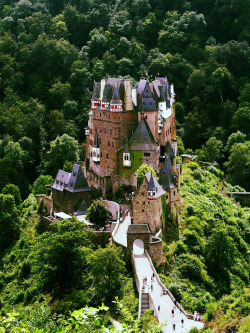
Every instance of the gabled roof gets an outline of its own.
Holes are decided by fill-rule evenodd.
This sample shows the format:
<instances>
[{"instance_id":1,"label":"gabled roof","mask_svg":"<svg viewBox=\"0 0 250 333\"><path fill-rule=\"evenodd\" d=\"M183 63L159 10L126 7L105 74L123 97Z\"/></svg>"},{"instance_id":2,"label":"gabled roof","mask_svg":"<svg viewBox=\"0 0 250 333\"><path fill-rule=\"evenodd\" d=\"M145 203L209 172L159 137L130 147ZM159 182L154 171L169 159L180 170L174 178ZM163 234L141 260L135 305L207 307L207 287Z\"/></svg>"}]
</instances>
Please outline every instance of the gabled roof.
<instances>
[{"instance_id":1,"label":"gabled roof","mask_svg":"<svg viewBox=\"0 0 250 333\"><path fill-rule=\"evenodd\" d=\"M102 101L107 102L109 102L111 100L113 93L112 88L110 84L105 84L103 95Z\"/></svg>"},{"instance_id":2,"label":"gabled roof","mask_svg":"<svg viewBox=\"0 0 250 333\"><path fill-rule=\"evenodd\" d=\"M117 87L114 87L113 94L112 98L111 103L122 103L122 99L121 101L120 97Z\"/></svg>"},{"instance_id":3,"label":"gabled roof","mask_svg":"<svg viewBox=\"0 0 250 333\"><path fill-rule=\"evenodd\" d=\"M96 132L94 141L93 146L95 148L99 148L99 141L97 133Z\"/></svg>"},{"instance_id":4,"label":"gabled roof","mask_svg":"<svg viewBox=\"0 0 250 333\"><path fill-rule=\"evenodd\" d=\"M165 149L166 154L170 156L174 156L175 155L174 150L173 151L172 145L170 141L169 140L166 144Z\"/></svg>"},{"instance_id":5,"label":"gabled roof","mask_svg":"<svg viewBox=\"0 0 250 333\"><path fill-rule=\"evenodd\" d=\"M154 198L158 198L165 194L165 191L153 175L151 171L149 171L145 176L149 184L148 189L148 191L155 191L155 195Z\"/></svg>"},{"instance_id":6,"label":"gabled roof","mask_svg":"<svg viewBox=\"0 0 250 333\"><path fill-rule=\"evenodd\" d=\"M160 175L159 182L165 190L176 187L175 183L176 175L174 172L173 168L169 155L167 155L165 159L163 168L160 172Z\"/></svg>"},{"instance_id":7,"label":"gabled roof","mask_svg":"<svg viewBox=\"0 0 250 333\"><path fill-rule=\"evenodd\" d=\"M76 212L72 213L75 215L85 215L87 213L87 209L88 209L87 205L84 199L82 199Z\"/></svg>"},{"instance_id":8,"label":"gabled roof","mask_svg":"<svg viewBox=\"0 0 250 333\"><path fill-rule=\"evenodd\" d=\"M86 179L81 168L78 164L74 164L73 169L71 173L61 170L59 170L52 186L52 188L61 191L65 190L71 192L82 192L91 191L89 187Z\"/></svg>"},{"instance_id":9,"label":"gabled roof","mask_svg":"<svg viewBox=\"0 0 250 333\"><path fill-rule=\"evenodd\" d=\"M71 174L65 171L61 170L59 170L52 186L52 188L57 190L62 191L67 187Z\"/></svg>"},{"instance_id":10,"label":"gabled roof","mask_svg":"<svg viewBox=\"0 0 250 333\"><path fill-rule=\"evenodd\" d=\"M100 97L100 90L101 86L100 82L94 82L93 89L92 101L93 100L98 100Z\"/></svg>"},{"instance_id":11,"label":"gabled roof","mask_svg":"<svg viewBox=\"0 0 250 333\"><path fill-rule=\"evenodd\" d=\"M155 103L153 96L150 89L149 84L150 83L146 82L143 92L141 96L141 99L139 105L139 110L142 111L156 111L158 110Z\"/></svg>"},{"instance_id":12,"label":"gabled roof","mask_svg":"<svg viewBox=\"0 0 250 333\"><path fill-rule=\"evenodd\" d=\"M68 185L66 189L67 191L74 192L91 191L89 187L86 179L81 168L78 164L74 164L73 168Z\"/></svg>"},{"instance_id":13,"label":"gabled roof","mask_svg":"<svg viewBox=\"0 0 250 333\"><path fill-rule=\"evenodd\" d=\"M128 142L128 146L129 150L151 150L155 151L158 147L158 146L155 141L151 131L146 121L143 117Z\"/></svg>"}]
</instances>

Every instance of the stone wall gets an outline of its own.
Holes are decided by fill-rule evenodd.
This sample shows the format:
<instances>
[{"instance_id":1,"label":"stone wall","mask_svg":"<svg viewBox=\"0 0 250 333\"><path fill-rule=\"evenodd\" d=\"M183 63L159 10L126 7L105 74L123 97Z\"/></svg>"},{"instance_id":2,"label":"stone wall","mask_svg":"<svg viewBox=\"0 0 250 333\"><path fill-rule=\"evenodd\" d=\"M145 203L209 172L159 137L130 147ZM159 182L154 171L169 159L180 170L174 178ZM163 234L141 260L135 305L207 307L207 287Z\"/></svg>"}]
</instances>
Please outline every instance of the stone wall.
<instances>
[{"instance_id":1,"label":"stone wall","mask_svg":"<svg viewBox=\"0 0 250 333\"><path fill-rule=\"evenodd\" d=\"M161 264L162 260L162 239L158 237L152 237L150 243L150 249L149 253L151 258L153 262L155 262L158 267Z\"/></svg>"},{"instance_id":2,"label":"stone wall","mask_svg":"<svg viewBox=\"0 0 250 333\"><path fill-rule=\"evenodd\" d=\"M148 199L147 195L147 191L148 185L146 178L144 177L143 181L136 193L132 201L133 217L133 224L137 224L148 223L153 234L155 234L158 230L162 228L162 223L161 219L162 211L162 206L161 197L154 199Z\"/></svg>"},{"instance_id":3,"label":"stone wall","mask_svg":"<svg viewBox=\"0 0 250 333\"><path fill-rule=\"evenodd\" d=\"M133 251L133 244L136 239L139 239L143 241L144 245L144 250L150 251L150 234L141 233L137 233L135 234L127 234L127 249L128 253L132 253Z\"/></svg>"},{"instance_id":4,"label":"stone wall","mask_svg":"<svg viewBox=\"0 0 250 333\"><path fill-rule=\"evenodd\" d=\"M53 200L52 198L47 196L44 194L38 194L37 196L36 194L36 199L38 204L40 204L41 200L43 200L43 204L47 209L47 210L49 214L52 210L53 212Z\"/></svg>"}]
</instances>

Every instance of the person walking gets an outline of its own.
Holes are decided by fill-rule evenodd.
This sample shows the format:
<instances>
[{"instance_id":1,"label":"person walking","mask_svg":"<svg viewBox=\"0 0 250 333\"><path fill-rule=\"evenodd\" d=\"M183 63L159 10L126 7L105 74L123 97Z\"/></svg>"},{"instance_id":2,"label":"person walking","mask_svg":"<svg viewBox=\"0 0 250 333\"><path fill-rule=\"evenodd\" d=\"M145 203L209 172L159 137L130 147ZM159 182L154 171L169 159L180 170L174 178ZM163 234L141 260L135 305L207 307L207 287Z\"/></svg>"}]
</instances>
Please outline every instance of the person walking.
<instances>
[{"instance_id":1,"label":"person walking","mask_svg":"<svg viewBox=\"0 0 250 333\"><path fill-rule=\"evenodd\" d=\"M174 308L172 308L172 317L174 317Z\"/></svg>"},{"instance_id":2,"label":"person walking","mask_svg":"<svg viewBox=\"0 0 250 333\"><path fill-rule=\"evenodd\" d=\"M182 317L181 321L182 329L184 324L184 319Z\"/></svg>"},{"instance_id":3,"label":"person walking","mask_svg":"<svg viewBox=\"0 0 250 333\"><path fill-rule=\"evenodd\" d=\"M173 331L175 331L176 326L176 322L174 320L172 323L173 327Z\"/></svg>"}]
</instances>

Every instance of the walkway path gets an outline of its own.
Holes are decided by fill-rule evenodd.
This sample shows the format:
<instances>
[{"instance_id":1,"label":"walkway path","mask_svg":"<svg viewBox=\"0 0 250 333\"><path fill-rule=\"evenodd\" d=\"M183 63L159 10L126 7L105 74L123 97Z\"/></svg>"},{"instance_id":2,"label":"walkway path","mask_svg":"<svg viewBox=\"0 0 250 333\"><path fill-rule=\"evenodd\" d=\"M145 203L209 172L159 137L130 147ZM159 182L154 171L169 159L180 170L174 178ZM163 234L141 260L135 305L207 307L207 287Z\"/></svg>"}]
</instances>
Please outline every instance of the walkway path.
<instances>
[{"instance_id":1,"label":"walkway path","mask_svg":"<svg viewBox=\"0 0 250 333\"><path fill-rule=\"evenodd\" d=\"M119 222L119 227L113 238L115 242L126 247L127 247L127 233L128 227L131 223L131 221L130 210L128 213L128 215L126 214L123 215L123 221L121 222ZM129 210L129 207L130 206L124 205L122 205L124 211Z\"/></svg>"},{"instance_id":2,"label":"walkway path","mask_svg":"<svg viewBox=\"0 0 250 333\"><path fill-rule=\"evenodd\" d=\"M168 333L173 332L173 326L172 324L174 320L176 324L175 332L182 333L189 332L190 328L195 326L199 329L203 328L203 323L192 320L185 317L183 313L181 313L179 309L176 308L174 312L174 318L172 314L172 310L175 306L173 301L169 295L163 295L162 291L162 287L157 280L156 277L153 278L151 283L151 278L153 274L153 270L149 260L145 254L134 254L134 260L135 268L141 287L143 284L143 278L147 277L147 285L149 296L152 300L151 305L154 309L155 314L157 317L160 323L166 323L163 327L163 332ZM127 233L128 227L131 223L130 211L129 210L128 215L126 213L122 222L119 222L118 228L116 232L113 236L114 241L119 244L127 248ZM181 321L182 317L184 320L184 324L182 328ZM123 204L123 210L126 210L130 207L126 207ZM152 283L152 291L151 289L151 285ZM160 310L158 308L160 305Z\"/></svg>"},{"instance_id":3,"label":"walkway path","mask_svg":"<svg viewBox=\"0 0 250 333\"><path fill-rule=\"evenodd\" d=\"M145 254L141 255L134 255L135 268L141 285L142 286L144 277L147 277L147 281L148 289L149 293L152 298L154 305L154 311L157 316L160 323L166 322L163 328L163 332L166 333L173 332L173 328L172 324L174 319L176 323L176 327L175 331L179 333L183 332L187 332L194 326L200 329L203 327L203 323L188 319L181 313L180 313L179 309L175 309L173 318L172 311L174 304L172 300L169 295L162 295L162 288L159 284L155 276L151 283L151 279L153 272L148 259ZM184 324L182 329L181 321L182 317L184 320ZM151 284L152 284L154 290L151 290ZM160 310L158 310L158 306L160 306Z\"/></svg>"}]
</instances>

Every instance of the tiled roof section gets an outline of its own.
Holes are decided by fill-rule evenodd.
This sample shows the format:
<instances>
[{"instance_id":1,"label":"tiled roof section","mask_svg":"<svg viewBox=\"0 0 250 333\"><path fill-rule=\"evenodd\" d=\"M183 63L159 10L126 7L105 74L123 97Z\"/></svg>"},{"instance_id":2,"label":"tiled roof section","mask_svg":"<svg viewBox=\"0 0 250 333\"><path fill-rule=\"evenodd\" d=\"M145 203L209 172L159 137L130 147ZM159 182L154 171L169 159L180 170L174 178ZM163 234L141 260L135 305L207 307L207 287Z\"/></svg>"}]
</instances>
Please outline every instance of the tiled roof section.
<instances>
[{"instance_id":1,"label":"tiled roof section","mask_svg":"<svg viewBox=\"0 0 250 333\"><path fill-rule=\"evenodd\" d=\"M87 213L87 209L88 209L87 205L84 199L82 199L76 212L72 213L75 215L85 215Z\"/></svg>"},{"instance_id":2,"label":"tiled roof section","mask_svg":"<svg viewBox=\"0 0 250 333\"><path fill-rule=\"evenodd\" d=\"M174 156L175 154L170 141L169 140L166 144L165 149L166 154L170 156Z\"/></svg>"},{"instance_id":3,"label":"tiled roof section","mask_svg":"<svg viewBox=\"0 0 250 333\"><path fill-rule=\"evenodd\" d=\"M74 192L82 192L91 191L89 187L86 179L81 168L78 164L74 164L73 168L69 181L68 185L66 189L67 191Z\"/></svg>"},{"instance_id":4,"label":"tiled roof section","mask_svg":"<svg viewBox=\"0 0 250 333\"><path fill-rule=\"evenodd\" d=\"M157 108L150 89L149 84L150 83L146 82L139 105L139 108L137 108L141 111L155 111L159 110Z\"/></svg>"},{"instance_id":5,"label":"tiled roof section","mask_svg":"<svg viewBox=\"0 0 250 333\"><path fill-rule=\"evenodd\" d=\"M93 146L95 148L99 148L99 141L97 133L96 132L94 141Z\"/></svg>"},{"instance_id":6,"label":"tiled roof section","mask_svg":"<svg viewBox=\"0 0 250 333\"><path fill-rule=\"evenodd\" d=\"M145 176L149 184L148 189L148 191L155 191L155 198L159 198L160 197L164 194L165 194L165 191L162 186L161 186L153 175L151 171L149 171Z\"/></svg>"},{"instance_id":7,"label":"tiled roof section","mask_svg":"<svg viewBox=\"0 0 250 333\"><path fill-rule=\"evenodd\" d=\"M52 186L52 188L57 190L62 191L65 189L66 189L67 185L68 185L71 174L65 171L61 170L59 170Z\"/></svg>"},{"instance_id":8,"label":"tiled roof section","mask_svg":"<svg viewBox=\"0 0 250 333\"><path fill-rule=\"evenodd\" d=\"M92 101L93 100L98 100L100 97L100 90L101 86L100 82L94 82L93 89Z\"/></svg>"},{"instance_id":9,"label":"tiled roof section","mask_svg":"<svg viewBox=\"0 0 250 333\"><path fill-rule=\"evenodd\" d=\"M176 184L176 175L174 172L172 164L169 156L167 155L165 159L164 165L162 171L161 169L160 175L159 182L165 190L176 187L175 182Z\"/></svg>"},{"instance_id":10,"label":"tiled roof section","mask_svg":"<svg viewBox=\"0 0 250 333\"><path fill-rule=\"evenodd\" d=\"M163 102L169 100L170 96L169 98L169 93L167 87L168 86L164 86L160 85L159 88L160 95L159 100L161 102Z\"/></svg>"},{"instance_id":11,"label":"tiled roof section","mask_svg":"<svg viewBox=\"0 0 250 333\"><path fill-rule=\"evenodd\" d=\"M129 150L139 150L148 151L146 150L154 151L158 149L158 146L155 141L151 131L146 121L143 117L135 130L128 143L128 146Z\"/></svg>"},{"instance_id":12,"label":"tiled roof section","mask_svg":"<svg viewBox=\"0 0 250 333\"><path fill-rule=\"evenodd\" d=\"M151 171L150 174L150 179L147 191L155 191L156 189L155 184L154 186L153 175Z\"/></svg>"},{"instance_id":13,"label":"tiled roof section","mask_svg":"<svg viewBox=\"0 0 250 333\"><path fill-rule=\"evenodd\" d=\"M117 87L114 87L113 94L112 98L111 103L121 103L122 101L119 94Z\"/></svg>"},{"instance_id":14,"label":"tiled roof section","mask_svg":"<svg viewBox=\"0 0 250 333\"><path fill-rule=\"evenodd\" d=\"M136 90L137 92L137 104L138 106L140 102L142 97L143 91L144 93L145 86L147 82L147 80L145 79L141 79Z\"/></svg>"},{"instance_id":15,"label":"tiled roof section","mask_svg":"<svg viewBox=\"0 0 250 333\"><path fill-rule=\"evenodd\" d=\"M153 84L154 90L156 93L158 97L159 101L168 101L170 97L170 87L167 78L154 78L156 79L152 82Z\"/></svg>"},{"instance_id":16,"label":"tiled roof section","mask_svg":"<svg viewBox=\"0 0 250 333\"><path fill-rule=\"evenodd\" d=\"M134 225L129 225L127 232L127 234L143 234L141 233L146 234L151 234L151 232L149 228L148 224L132 224Z\"/></svg>"},{"instance_id":17,"label":"tiled roof section","mask_svg":"<svg viewBox=\"0 0 250 333\"><path fill-rule=\"evenodd\" d=\"M110 84L106 84L104 88L103 96L102 101L106 102L110 102L111 99L113 94L112 88Z\"/></svg>"}]
</instances>

